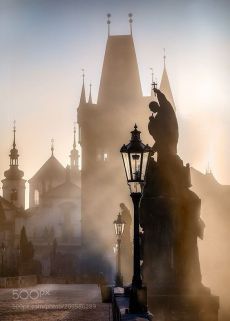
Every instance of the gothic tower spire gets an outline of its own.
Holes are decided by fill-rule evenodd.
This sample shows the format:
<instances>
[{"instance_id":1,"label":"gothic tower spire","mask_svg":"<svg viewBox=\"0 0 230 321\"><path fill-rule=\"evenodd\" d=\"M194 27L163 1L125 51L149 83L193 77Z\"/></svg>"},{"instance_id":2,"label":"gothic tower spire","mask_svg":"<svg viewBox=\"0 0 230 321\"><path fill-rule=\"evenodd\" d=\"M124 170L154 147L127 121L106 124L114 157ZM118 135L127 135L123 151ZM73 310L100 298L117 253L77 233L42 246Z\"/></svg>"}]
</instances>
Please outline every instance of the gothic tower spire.
<instances>
[{"instance_id":1,"label":"gothic tower spire","mask_svg":"<svg viewBox=\"0 0 230 321\"><path fill-rule=\"evenodd\" d=\"M164 55L163 57L164 61L164 65L163 72L160 85L160 90L164 93L166 97L172 105L175 111L176 109L176 108L172 93L170 84L166 67L166 58L165 47L164 49Z\"/></svg>"},{"instance_id":2,"label":"gothic tower spire","mask_svg":"<svg viewBox=\"0 0 230 321\"><path fill-rule=\"evenodd\" d=\"M85 75L84 71L85 72L83 68L82 71L82 89L80 99L80 104L85 104L86 102L85 87L84 78L85 80Z\"/></svg>"},{"instance_id":3,"label":"gothic tower spire","mask_svg":"<svg viewBox=\"0 0 230 321\"><path fill-rule=\"evenodd\" d=\"M90 87L89 96L88 103L91 104L92 104L92 95L91 91L92 85L90 82Z\"/></svg>"}]
</instances>

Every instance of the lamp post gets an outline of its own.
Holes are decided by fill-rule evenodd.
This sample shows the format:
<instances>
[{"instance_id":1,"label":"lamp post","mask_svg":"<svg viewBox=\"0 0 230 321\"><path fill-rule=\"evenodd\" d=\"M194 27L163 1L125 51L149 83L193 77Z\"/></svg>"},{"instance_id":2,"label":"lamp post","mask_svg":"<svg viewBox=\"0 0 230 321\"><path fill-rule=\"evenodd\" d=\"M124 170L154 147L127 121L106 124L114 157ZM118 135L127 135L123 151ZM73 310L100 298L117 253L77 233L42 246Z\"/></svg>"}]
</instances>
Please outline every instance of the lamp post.
<instances>
[{"instance_id":1,"label":"lamp post","mask_svg":"<svg viewBox=\"0 0 230 321\"><path fill-rule=\"evenodd\" d=\"M134 129L131 133L131 139L129 144L122 146L120 151L122 155L127 180L130 190L130 195L132 199L134 207L134 227L133 256L133 274L131 291L130 296L130 309L134 312L143 312L146 308L144 308L141 302L138 302L138 297L140 297L138 293L142 288L142 281L140 263L140 250L139 227L139 205L142 194L145 181L145 176L150 154L151 148L147 145L143 144L140 137L141 132L137 130L137 126L135 123Z\"/></svg>"},{"instance_id":2,"label":"lamp post","mask_svg":"<svg viewBox=\"0 0 230 321\"><path fill-rule=\"evenodd\" d=\"M116 220L113 222L115 231L115 234L117 238L117 269L116 274L115 285L118 287L123 286L123 279L121 273L121 255L120 251L122 235L124 231L125 225L126 224L125 222L122 218L120 213L119 213Z\"/></svg>"},{"instance_id":3,"label":"lamp post","mask_svg":"<svg viewBox=\"0 0 230 321\"><path fill-rule=\"evenodd\" d=\"M1 249L1 273L3 277L4 275L4 256L6 249L4 242L2 242Z\"/></svg>"},{"instance_id":4,"label":"lamp post","mask_svg":"<svg viewBox=\"0 0 230 321\"><path fill-rule=\"evenodd\" d=\"M19 276L20 274L20 256L21 252L20 245L18 245L16 251L17 249L17 272Z\"/></svg>"}]
</instances>

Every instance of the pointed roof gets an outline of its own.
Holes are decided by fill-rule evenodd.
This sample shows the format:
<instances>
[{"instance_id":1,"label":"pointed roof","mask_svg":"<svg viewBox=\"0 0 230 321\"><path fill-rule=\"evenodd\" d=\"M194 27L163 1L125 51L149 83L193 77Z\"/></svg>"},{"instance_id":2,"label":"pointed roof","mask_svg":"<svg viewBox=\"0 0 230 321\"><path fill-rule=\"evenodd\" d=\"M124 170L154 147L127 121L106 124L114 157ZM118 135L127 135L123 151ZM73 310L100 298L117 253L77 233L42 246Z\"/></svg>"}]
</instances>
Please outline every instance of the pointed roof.
<instances>
[{"instance_id":1,"label":"pointed roof","mask_svg":"<svg viewBox=\"0 0 230 321\"><path fill-rule=\"evenodd\" d=\"M71 168L74 167L78 167L78 163L79 155L78 150L76 148L76 127L74 124L74 135L73 144L73 148L70 153L70 156Z\"/></svg>"},{"instance_id":2,"label":"pointed roof","mask_svg":"<svg viewBox=\"0 0 230 321\"><path fill-rule=\"evenodd\" d=\"M51 156L36 173L29 181L29 183L30 183L37 180L48 180L54 178L59 178L64 180L65 178L65 169L63 165L57 160L55 156L51 155Z\"/></svg>"},{"instance_id":3,"label":"pointed roof","mask_svg":"<svg viewBox=\"0 0 230 321\"><path fill-rule=\"evenodd\" d=\"M80 103L78 104L82 105L80 104L85 104L86 102L85 86L84 81L85 76L84 72L84 68L82 71L83 71L82 78L83 79L82 82L82 87L80 99Z\"/></svg>"},{"instance_id":4,"label":"pointed roof","mask_svg":"<svg viewBox=\"0 0 230 321\"><path fill-rule=\"evenodd\" d=\"M88 104L92 104L92 96L91 89L92 85L90 82L90 90L89 95Z\"/></svg>"},{"instance_id":5,"label":"pointed roof","mask_svg":"<svg viewBox=\"0 0 230 321\"><path fill-rule=\"evenodd\" d=\"M103 105L116 101L116 103L120 103L129 100L136 100L142 97L142 92L136 56L134 44L132 35L117 35L113 36L108 36L106 47L101 78L100 83L98 99L98 104Z\"/></svg>"},{"instance_id":6,"label":"pointed roof","mask_svg":"<svg viewBox=\"0 0 230 321\"><path fill-rule=\"evenodd\" d=\"M160 90L164 93L166 97L169 101L175 110L176 110L176 108L172 93L168 76L165 64L164 62L164 67L162 76L160 86Z\"/></svg>"}]
</instances>

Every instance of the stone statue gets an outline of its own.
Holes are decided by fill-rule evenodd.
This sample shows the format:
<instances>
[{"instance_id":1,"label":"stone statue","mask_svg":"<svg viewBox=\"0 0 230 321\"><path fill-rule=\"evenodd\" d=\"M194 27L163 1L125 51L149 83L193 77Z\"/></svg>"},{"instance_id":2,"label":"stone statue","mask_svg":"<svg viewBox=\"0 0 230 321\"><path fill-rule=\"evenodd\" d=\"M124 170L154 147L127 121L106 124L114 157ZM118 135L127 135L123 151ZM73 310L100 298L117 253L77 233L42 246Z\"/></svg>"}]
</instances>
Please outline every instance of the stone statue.
<instances>
[{"instance_id":1,"label":"stone statue","mask_svg":"<svg viewBox=\"0 0 230 321\"><path fill-rule=\"evenodd\" d=\"M199 291L202 287L201 282L201 276L197 242L197 238L201 236L201 231L204 225L200 217L200 206L201 202L199 198L196 194L189 190L190 185L190 169L188 163L185 167L182 161L177 154L178 132L178 126L176 116L172 106L160 90L155 89L159 103L155 102L151 102L149 106L151 111L157 115L151 115L148 129L155 141L153 148L153 153L157 152L157 161L152 158L150 160L140 211L141 226L144 232L143 261L143 276L147 283L151 283L157 293L178 293L182 291L190 292L195 290Z\"/></svg>"},{"instance_id":2,"label":"stone statue","mask_svg":"<svg viewBox=\"0 0 230 321\"><path fill-rule=\"evenodd\" d=\"M132 218L129 210L125 204L124 203L120 203L121 215L122 219L125 221L125 226L124 231L122 236L121 247L121 268L124 281L126 283L130 282L132 273L132 245L131 232Z\"/></svg>"},{"instance_id":3,"label":"stone statue","mask_svg":"<svg viewBox=\"0 0 230 321\"><path fill-rule=\"evenodd\" d=\"M164 94L160 90L154 89L156 94L159 102L159 104L155 101L151 102L149 105L150 110L155 114L150 117L148 126L149 132L154 139L155 143L153 147L153 152L157 152L159 159L167 157L169 155L177 155L178 131L178 125L175 113L173 108L170 103L166 98Z\"/></svg>"}]
</instances>

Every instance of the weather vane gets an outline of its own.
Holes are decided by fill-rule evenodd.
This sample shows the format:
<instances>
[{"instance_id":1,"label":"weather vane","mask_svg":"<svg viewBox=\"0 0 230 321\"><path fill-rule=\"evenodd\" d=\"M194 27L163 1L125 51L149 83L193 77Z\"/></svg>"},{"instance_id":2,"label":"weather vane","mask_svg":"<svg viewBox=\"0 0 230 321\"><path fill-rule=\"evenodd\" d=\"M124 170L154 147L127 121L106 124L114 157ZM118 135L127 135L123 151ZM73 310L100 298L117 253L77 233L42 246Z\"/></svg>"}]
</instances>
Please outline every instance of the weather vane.
<instances>
[{"instance_id":1,"label":"weather vane","mask_svg":"<svg viewBox=\"0 0 230 321\"><path fill-rule=\"evenodd\" d=\"M110 17L111 19L111 15L109 12L107 15L108 20L107 18L108 32L108 37L110 34L110 26L111 22Z\"/></svg>"},{"instance_id":2,"label":"weather vane","mask_svg":"<svg viewBox=\"0 0 230 321\"><path fill-rule=\"evenodd\" d=\"M129 19L130 29L130 33L132 36L132 28L133 18L132 20L133 14L131 13L128 14Z\"/></svg>"}]
</instances>

